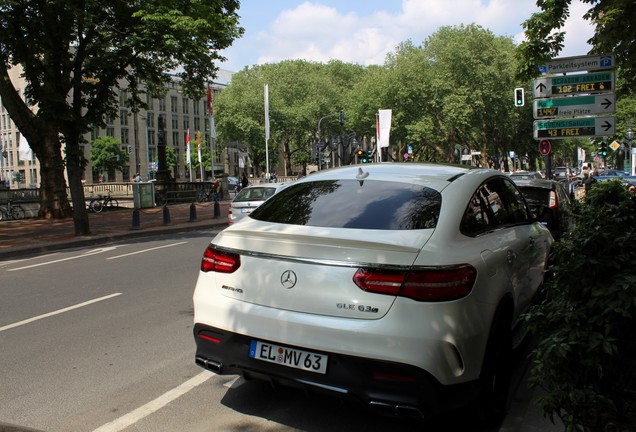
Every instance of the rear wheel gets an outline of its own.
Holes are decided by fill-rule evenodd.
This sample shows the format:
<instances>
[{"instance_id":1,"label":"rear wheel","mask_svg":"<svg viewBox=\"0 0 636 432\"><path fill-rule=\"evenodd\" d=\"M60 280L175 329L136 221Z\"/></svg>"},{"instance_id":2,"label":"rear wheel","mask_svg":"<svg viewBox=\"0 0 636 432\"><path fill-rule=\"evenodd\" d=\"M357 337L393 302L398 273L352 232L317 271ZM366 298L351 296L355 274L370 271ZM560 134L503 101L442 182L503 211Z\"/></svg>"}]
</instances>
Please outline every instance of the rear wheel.
<instances>
[{"instance_id":1,"label":"rear wheel","mask_svg":"<svg viewBox=\"0 0 636 432\"><path fill-rule=\"evenodd\" d=\"M110 209L114 208L119 207L119 205L117 199L111 198L106 201L105 202L105 207L109 208Z\"/></svg>"},{"instance_id":2,"label":"rear wheel","mask_svg":"<svg viewBox=\"0 0 636 432\"><path fill-rule=\"evenodd\" d=\"M18 205L14 205L16 206L12 206L11 212L11 216L17 220L26 218L25 217L25 213L24 209L20 206Z\"/></svg>"},{"instance_id":3,"label":"rear wheel","mask_svg":"<svg viewBox=\"0 0 636 432\"><path fill-rule=\"evenodd\" d=\"M89 204L89 208L94 212L98 213L102 211L103 207L102 203L100 200L94 199L96 200L91 200Z\"/></svg>"},{"instance_id":4,"label":"rear wheel","mask_svg":"<svg viewBox=\"0 0 636 432\"><path fill-rule=\"evenodd\" d=\"M480 382L482 389L482 396L479 401L479 417L482 422L490 426L495 426L500 424L508 408L508 398L511 381L512 369L512 335L510 314L504 310L500 310L491 330L488 344L480 378Z\"/></svg>"}]
</instances>

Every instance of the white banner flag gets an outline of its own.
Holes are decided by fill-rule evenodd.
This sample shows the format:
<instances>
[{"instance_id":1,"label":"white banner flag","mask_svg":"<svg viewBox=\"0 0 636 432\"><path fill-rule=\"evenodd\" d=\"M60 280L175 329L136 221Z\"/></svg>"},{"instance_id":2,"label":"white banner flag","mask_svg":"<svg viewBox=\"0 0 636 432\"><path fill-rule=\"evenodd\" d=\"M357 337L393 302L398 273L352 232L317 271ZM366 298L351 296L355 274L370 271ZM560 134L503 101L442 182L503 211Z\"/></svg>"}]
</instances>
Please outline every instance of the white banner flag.
<instances>
[{"instance_id":1,"label":"white banner flag","mask_svg":"<svg viewBox=\"0 0 636 432\"><path fill-rule=\"evenodd\" d=\"M26 161L29 160L33 160L33 153L31 148L27 140L24 136L25 135L20 134L19 146L18 151L20 160Z\"/></svg>"},{"instance_id":2,"label":"white banner flag","mask_svg":"<svg viewBox=\"0 0 636 432\"><path fill-rule=\"evenodd\" d=\"M266 141L269 140L270 134L269 112L269 103L268 88L268 84L265 84L264 89L264 94L265 116L265 137Z\"/></svg>"},{"instance_id":3,"label":"white banner flag","mask_svg":"<svg viewBox=\"0 0 636 432\"><path fill-rule=\"evenodd\" d=\"M377 138L378 148L383 148L389 146L390 131L391 127L391 122L392 110L390 109L378 110L378 117L376 126L377 128Z\"/></svg>"},{"instance_id":4,"label":"white banner flag","mask_svg":"<svg viewBox=\"0 0 636 432\"><path fill-rule=\"evenodd\" d=\"M217 132L216 132L214 116L211 116L210 119L210 138L213 139L213 140L217 138Z\"/></svg>"}]
</instances>

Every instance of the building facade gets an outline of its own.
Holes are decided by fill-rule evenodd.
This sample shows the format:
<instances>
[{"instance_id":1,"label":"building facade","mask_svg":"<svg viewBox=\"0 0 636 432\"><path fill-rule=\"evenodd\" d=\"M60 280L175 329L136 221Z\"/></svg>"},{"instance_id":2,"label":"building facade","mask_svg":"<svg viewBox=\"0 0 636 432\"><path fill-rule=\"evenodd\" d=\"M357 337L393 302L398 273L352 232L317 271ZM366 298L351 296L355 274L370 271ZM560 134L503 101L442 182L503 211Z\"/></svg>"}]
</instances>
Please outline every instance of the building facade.
<instances>
[{"instance_id":1,"label":"building facade","mask_svg":"<svg viewBox=\"0 0 636 432\"><path fill-rule=\"evenodd\" d=\"M84 175L85 184L104 182L130 182L138 172L144 181L152 179L157 171L159 118L164 118L166 147L174 148L177 163L168 167L172 177L178 181L197 181L223 172L234 175L239 161L235 155L238 145L234 144L228 150L214 139L210 132L211 115L208 110L207 97L199 100L194 100L181 93L178 79L174 78L169 84L165 97L146 99L147 109L140 109L135 113L131 106L126 82L121 82L117 90L119 95L119 115L115 118L106 119L106 127L94 129L84 136L83 154L88 162ZM20 188L38 188L40 183L38 158L31 152L29 146L15 126L0 99L0 186L13 189ZM107 172L93 166L90 160L91 142L102 136L109 136L121 142L122 149L128 154L128 161L123 171ZM213 156L213 172L188 167L186 160L186 142L189 136L191 146L197 148L197 135ZM233 72L220 69L216 80L210 84L213 97L230 84ZM20 76L22 71L14 67L9 74L16 90L23 96L26 83Z\"/></svg>"}]
</instances>

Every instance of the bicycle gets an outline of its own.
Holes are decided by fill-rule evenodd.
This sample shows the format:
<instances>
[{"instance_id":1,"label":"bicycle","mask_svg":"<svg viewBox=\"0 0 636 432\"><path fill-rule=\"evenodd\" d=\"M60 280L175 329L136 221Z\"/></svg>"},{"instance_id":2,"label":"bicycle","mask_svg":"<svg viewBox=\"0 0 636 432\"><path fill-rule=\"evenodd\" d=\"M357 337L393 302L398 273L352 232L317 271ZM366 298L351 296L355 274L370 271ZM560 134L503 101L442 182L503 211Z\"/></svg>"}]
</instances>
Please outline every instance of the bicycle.
<instances>
[{"instance_id":1,"label":"bicycle","mask_svg":"<svg viewBox=\"0 0 636 432\"><path fill-rule=\"evenodd\" d=\"M118 208L119 204L117 199L112 197L110 192L112 191L108 190L108 194L103 200L102 204L102 208L109 209Z\"/></svg>"},{"instance_id":2,"label":"bicycle","mask_svg":"<svg viewBox=\"0 0 636 432\"><path fill-rule=\"evenodd\" d=\"M25 218L25 212L23 208L19 205L14 205L11 200L8 200L6 205L4 207L0 207L0 220L11 219L19 220Z\"/></svg>"},{"instance_id":3,"label":"bicycle","mask_svg":"<svg viewBox=\"0 0 636 432\"><path fill-rule=\"evenodd\" d=\"M111 208L119 207L118 200L115 198L111 197L110 191L109 189L107 197L100 196L91 198L87 207L89 211L96 212L94 213L99 213L106 208Z\"/></svg>"},{"instance_id":4,"label":"bicycle","mask_svg":"<svg viewBox=\"0 0 636 432\"><path fill-rule=\"evenodd\" d=\"M218 192L218 187L213 186L207 191L203 188L200 189L197 194L196 200L200 203L200 202L209 201L215 201L213 202L219 201L220 197L219 193Z\"/></svg>"}]
</instances>

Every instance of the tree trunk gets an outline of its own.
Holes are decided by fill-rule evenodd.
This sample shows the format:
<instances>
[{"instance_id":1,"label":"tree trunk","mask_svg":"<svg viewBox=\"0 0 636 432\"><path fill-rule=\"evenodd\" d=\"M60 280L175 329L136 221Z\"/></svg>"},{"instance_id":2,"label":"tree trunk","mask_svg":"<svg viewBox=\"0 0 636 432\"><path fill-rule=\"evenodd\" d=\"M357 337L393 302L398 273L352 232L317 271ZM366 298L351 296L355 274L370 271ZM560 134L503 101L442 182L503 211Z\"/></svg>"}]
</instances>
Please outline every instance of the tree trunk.
<instances>
[{"instance_id":1,"label":"tree trunk","mask_svg":"<svg viewBox=\"0 0 636 432\"><path fill-rule=\"evenodd\" d=\"M77 236L83 236L90 235L90 227L88 214L85 199L84 189L82 183L82 178L84 170L85 162L79 143L80 133L71 129L71 133L66 133L66 162L70 193L73 205L73 215L75 234Z\"/></svg>"},{"instance_id":2,"label":"tree trunk","mask_svg":"<svg viewBox=\"0 0 636 432\"><path fill-rule=\"evenodd\" d=\"M39 203L40 205L38 216L45 219L61 219L71 217L72 211L68 200L64 175L64 164L61 155L59 143L54 142L55 138L48 135L43 138L45 142L43 146L37 146L38 151L35 152L40 164L40 178L41 178Z\"/></svg>"}]
</instances>

